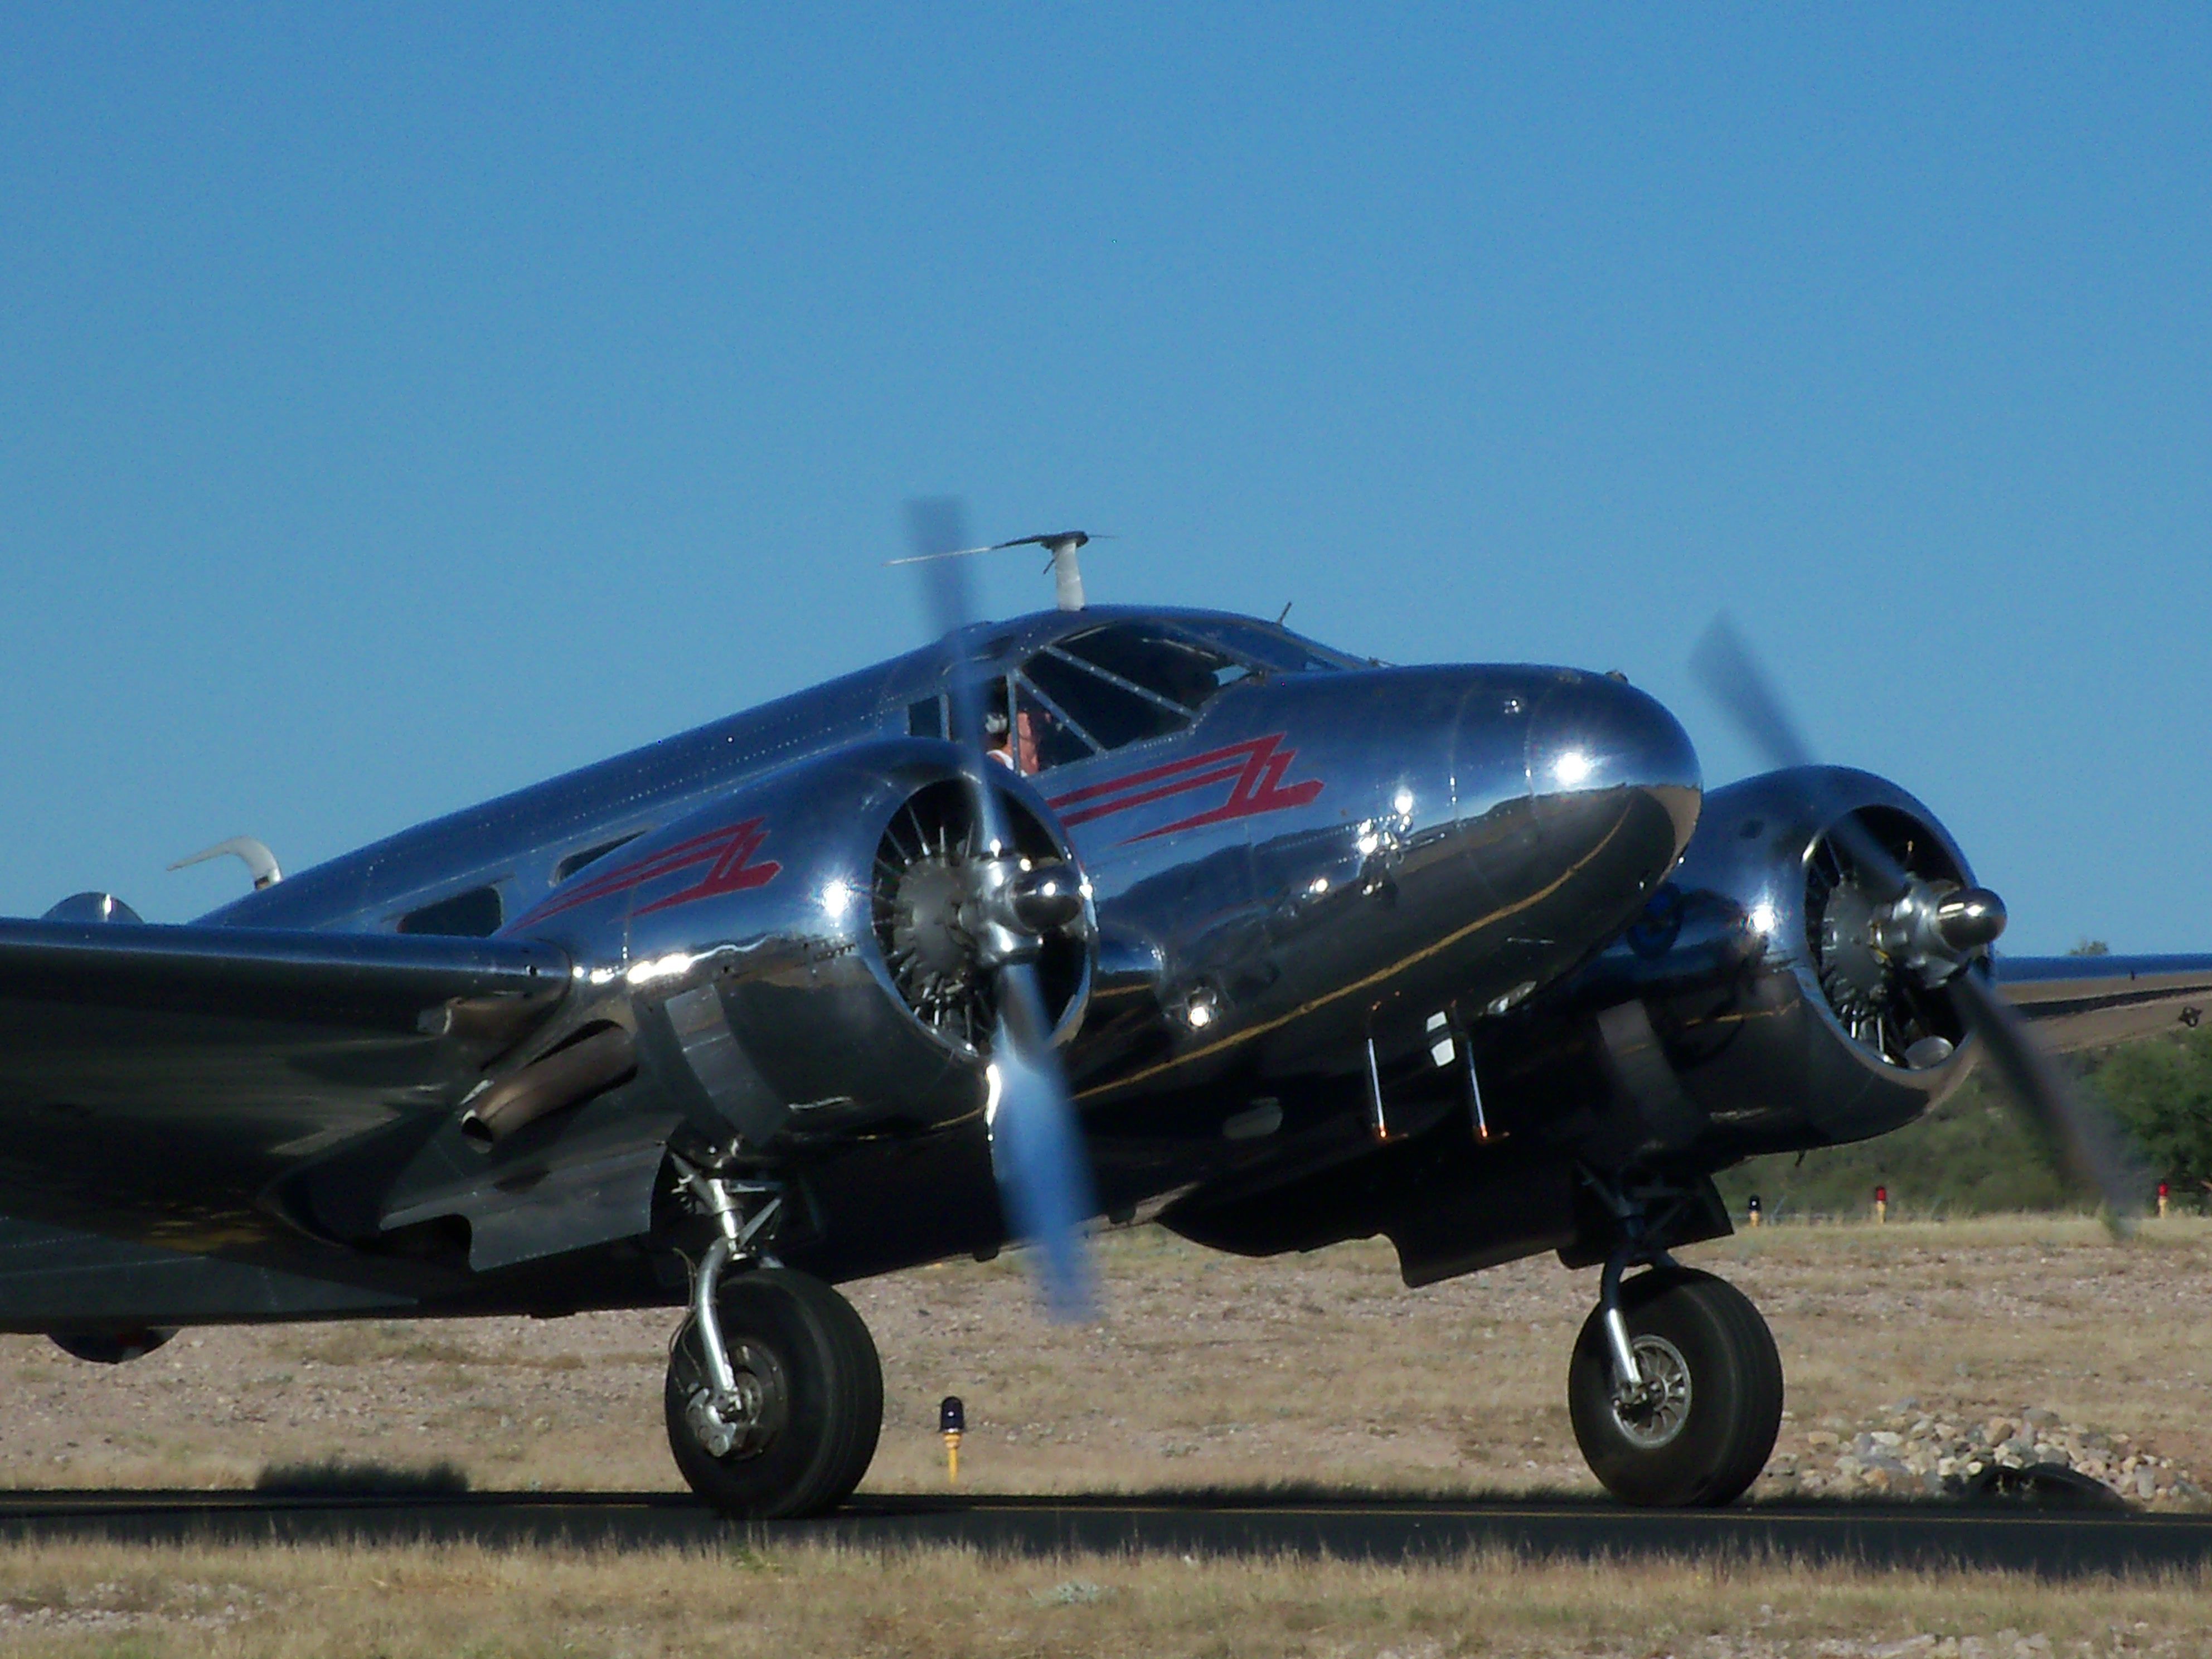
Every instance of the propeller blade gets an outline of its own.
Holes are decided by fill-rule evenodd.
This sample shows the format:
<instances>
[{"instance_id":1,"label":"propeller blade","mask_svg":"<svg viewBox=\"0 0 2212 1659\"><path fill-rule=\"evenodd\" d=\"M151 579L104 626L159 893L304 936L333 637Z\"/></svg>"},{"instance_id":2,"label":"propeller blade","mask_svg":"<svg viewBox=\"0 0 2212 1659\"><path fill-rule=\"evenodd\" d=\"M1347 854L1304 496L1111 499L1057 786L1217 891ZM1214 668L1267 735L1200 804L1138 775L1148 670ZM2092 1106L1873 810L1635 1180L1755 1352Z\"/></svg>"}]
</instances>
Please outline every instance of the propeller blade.
<instances>
[{"instance_id":1,"label":"propeller blade","mask_svg":"<svg viewBox=\"0 0 2212 1659\"><path fill-rule=\"evenodd\" d=\"M2122 1237L2130 1230L2127 1212L2142 1191L2142 1177L2123 1127L2106 1110L2091 1101L2044 1053L2022 1020L1970 963L1942 981L1968 1028L1982 1039L1984 1052L2008 1094L2056 1144L2069 1176L2102 1197L2107 1226ZM1813 757L1759 662L1725 612L1711 623L1690 655L1691 672L1769 763L1778 768L1808 765ZM1893 902L1911 890L1911 877L1886 846L1855 815L1837 811L1826 833L1859 867L1879 902ZM1995 909L2002 927L2002 906L1994 895L1969 890L1975 911Z\"/></svg>"},{"instance_id":2,"label":"propeller blade","mask_svg":"<svg viewBox=\"0 0 2212 1659\"><path fill-rule=\"evenodd\" d=\"M1692 675L1730 718L1771 768L1788 769L1814 765L1814 756L1784 705L1769 675L1726 612L1717 615L1691 652ZM1906 873L1882 844L1854 815L1835 812L1828 833L1860 866L1877 902L1893 902L1909 889Z\"/></svg>"},{"instance_id":3,"label":"propeller blade","mask_svg":"<svg viewBox=\"0 0 2212 1659\"><path fill-rule=\"evenodd\" d=\"M951 496L910 500L906 507L911 556L893 563L921 565L928 623L934 638L948 641L974 620L975 610L967 567L953 562L961 554L985 550L964 547L965 514L963 501Z\"/></svg>"},{"instance_id":4,"label":"propeller blade","mask_svg":"<svg viewBox=\"0 0 2212 1659\"><path fill-rule=\"evenodd\" d=\"M1078 1122L1050 1035L1034 966L1020 963L1001 970L999 979L1000 1015L994 1060L999 1073L998 1101L991 1122L992 1161L1017 1235L1033 1243L1036 1279L1049 1316L1063 1322L1087 1322L1096 1310L1092 1276L1082 1226L1093 1208L1089 1173Z\"/></svg>"},{"instance_id":5,"label":"propeller blade","mask_svg":"<svg viewBox=\"0 0 2212 1659\"><path fill-rule=\"evenodd\" d=\"M2130 1212L2143 1189L2144 1177L2139 1161L2130 1152L2124 1130L2106 1109L2093 1103L2045 1054L2018 1016L1987 981L1970 970L1956 974L1946 986L2013 1098L2057 1147L2068 1174L2103 1198L2106 1226L2121 1237L2132 1231Z\"/></svg>"},{"instance_id":6,"label":"propeller blade","mask_svg":"<svg viewBox=\"0 0 2212 1659\"><path fill-rule=\"evenodd\" d=\"M1725 611L1716 617L1692 651L1689 665L1693 678L1731 717L1771 767L1780 769L1812 764L1813 757L1783 705L1770 678Z\"/></svg>"},{"instance_id":7,"label":"propeller blade","mask_svg":"<svg viewBox=\"0 0 2212 1659\"><path fill-rule=\"evenodd\" d=\"M1092 1280L1082 1229L1092 1209L1091 1177L1079 1123L1052 1036L1034 965L1018 962L1000 966L994 975L999 1015L993 1048L995 1097L988 1124L994 1169L1014 1234L1033 1246L1032 1267L1048 1315L1058 1320L1086 1321L1093 1311ZM964 512L957 499L941 496L908 503L910 558L922 575L932 625L945 642L951 736L960 747L972 795L981 854L989 858L1009 843L985 738L986 688L963 638L975 617L967 571Z\"/></svg>"}]
</instances>

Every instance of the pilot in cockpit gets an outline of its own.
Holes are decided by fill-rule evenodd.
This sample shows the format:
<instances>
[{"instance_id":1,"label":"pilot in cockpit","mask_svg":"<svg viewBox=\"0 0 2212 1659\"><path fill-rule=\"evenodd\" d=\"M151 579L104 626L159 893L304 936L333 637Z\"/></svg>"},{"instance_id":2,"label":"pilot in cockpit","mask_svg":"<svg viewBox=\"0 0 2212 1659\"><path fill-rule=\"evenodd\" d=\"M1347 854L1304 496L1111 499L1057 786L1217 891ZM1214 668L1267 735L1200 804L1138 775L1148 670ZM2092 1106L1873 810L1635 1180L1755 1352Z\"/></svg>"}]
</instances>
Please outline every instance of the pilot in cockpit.
<instances>
[{"instance_id":1,"label":"pilot in cockpit","mask_svg":"<svg viewBox=\"0 0 2212 1659\"><path fill-rule=\"evenodd\" d=\"M1011 726L1018 734L1018 742L1010 744L1006 681L997 681L987 701L983 723L986 750L993 758L1026 776L1038 771L1038 751L1036 711L1022 708Z\"/></svg>"}]
</instances>

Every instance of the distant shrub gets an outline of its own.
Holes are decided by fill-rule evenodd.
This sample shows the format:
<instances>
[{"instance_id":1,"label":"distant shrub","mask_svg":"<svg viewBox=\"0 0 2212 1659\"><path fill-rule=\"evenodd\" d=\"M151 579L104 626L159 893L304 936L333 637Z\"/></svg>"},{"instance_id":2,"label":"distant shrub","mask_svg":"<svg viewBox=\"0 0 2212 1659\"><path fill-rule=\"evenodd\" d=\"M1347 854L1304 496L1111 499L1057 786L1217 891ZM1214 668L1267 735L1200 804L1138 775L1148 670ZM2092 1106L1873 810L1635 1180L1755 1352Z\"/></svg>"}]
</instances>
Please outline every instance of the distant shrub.
<instances>
[{"instance_id":1,"label":"distant shrub","mask_svg":"<svg viewBox=\"0 0 2212 1659\"><path fill-rule=\"evenodd\" d=\"M2199 1029L2111 1050L2094 1065L2087 1080L2134 1133L2154 1178L2168 1180L2179 1194L2201 1194L2212 1188L2212 1031Z\"/></svg>"},{"instance_id":2,"label":"distant shrub","mask_svg":"<svg viewBox=\"0 0 2212 1659\"><path fill-rule=\"evenodd\" d=\"M1978 1074L1926 1117L1889 1135L1849 1146L1755 1158L1717 1177L1732 1213L1741 1218L1749 1195L1759 1194L1767 1219L1864 1216L1878 1184L1887 1188L1892 1217L1936 1218L2023 1211L2088 1211L2095 1202L2063 1182L2047 1140L2019 1115L2002 1091ZM2179 1204L2197 1208L2212 1191L2212 1028L2178 1032L2070 1061L2089 1094L2107 1104L2136 1139L2146 1166L2145 1208L2154 1199L2150 1183L2166 1179Z\"/></svg>"},{"instance_id":3,"label":"distant shrub","mask_svg":"<svg viewBox=\"0 0 2212 1659\"><path fill-rule=\"evenodd\" d=\"M1956 1095L1921 1120L1884 1137L1841 1146L1753 1158L1717 1177L1731 1212L1741 1219L1749 1194L1757 1194L1769 1221L1869 1214L1875 1187L1887 1188L1892 1218L1901 1219L2080 1207L2053 1169L2049 1149L1980 1079L1971 1079Z\"/></svg>"}]
</instances>

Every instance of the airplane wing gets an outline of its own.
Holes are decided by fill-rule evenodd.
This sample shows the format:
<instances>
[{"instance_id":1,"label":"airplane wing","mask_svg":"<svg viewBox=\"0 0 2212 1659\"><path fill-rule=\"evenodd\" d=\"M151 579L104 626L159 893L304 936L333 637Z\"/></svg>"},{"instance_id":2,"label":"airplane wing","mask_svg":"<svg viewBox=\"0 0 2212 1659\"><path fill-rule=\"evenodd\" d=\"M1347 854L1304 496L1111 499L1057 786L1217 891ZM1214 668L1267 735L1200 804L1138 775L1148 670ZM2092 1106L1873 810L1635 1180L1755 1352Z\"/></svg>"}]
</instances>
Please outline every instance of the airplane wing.
<instances>
[{"instance_id":1,"label":"airplane wing","mask_svg":"<svg viewBox=\"0 0 2212 1659\"><path fill-rule=\"evenodd\" d=\"M2064 1052L2106 1047L2161 1032L2195 1028L2212 1006L2212 955L2130 956L2000 957L1995 962L1996 982L2003 997L2032 1024L2047 1048Z\"/></svg>"},{"instance_id":2,"label":"airplane wing","mask_svg":"<svg viewBox=\"0 0 2212 1659\"><path fill-rule=\"evenodd\" d=\"M543 1020L568 990L570 964L556 948L526 941L132 924L0 921L0 1212L190 1251L246 1250L283 1229L258 1200L289 1171L373 1134L426 1134L448 1121L490 1062Z\"/></svg>"}]
</instances>

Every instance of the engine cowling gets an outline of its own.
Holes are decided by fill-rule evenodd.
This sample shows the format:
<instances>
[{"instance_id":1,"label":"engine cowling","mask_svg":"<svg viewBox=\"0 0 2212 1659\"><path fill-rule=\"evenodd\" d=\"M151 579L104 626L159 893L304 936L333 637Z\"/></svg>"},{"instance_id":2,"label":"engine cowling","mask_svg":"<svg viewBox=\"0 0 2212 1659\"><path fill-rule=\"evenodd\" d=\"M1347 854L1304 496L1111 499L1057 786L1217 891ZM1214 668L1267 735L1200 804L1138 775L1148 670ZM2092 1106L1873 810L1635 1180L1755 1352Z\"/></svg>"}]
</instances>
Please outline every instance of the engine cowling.
<instances>
[{"instance_id":1,"label":"engine cowling","mask_svg":"<svg viewBox=\"0 0 2212 1659\"><path fill-rule=\"evenodd\" d=\"M576 963L580 994L545 1049L611 1024L634 1032L640 1066L702 1127L734 1127L756 1149L787 1136L845 1133L894 1121L941 1123L979 1110L995 1013L991 1000L993 953L1027 951L1036 958L1059 1041L1079 1024L1091 979L1095 915L1073 845L1026 781L990 766L1012 843L994 859L977 845L971 790L952 744L903 738L836 750L767 774L580 872L511 930L559 941Z\"/></svg>"},{"instance_id":2,"label":"engine cowling","mask_svg":"<svg viewBox=\"0 0 2212 1659\"><path fill-rule=\"evenodd\" d=\"M1923 804L1885 779L1844 769L1797 768L1710 791L1685 855L1630 929L1565 981L1508 1014L1468 1030L1483 1119L1472 1134L1450 1047L1431 1055L1449 1093L1432 1090L1433 1126L1350 1162L1170 1207L1162 1218L1177 1231L1217 1247L1264 1255L1383 1231L1396 1243L1406 1282L1422 1285L1547 1249L1574 1267L1603 1262L1626 1237L1619 1204L1644 1206L1638 1242L1670 1247L1726 1234L1729 1220L1709 1174L1747 1155L1867 1139L1911 1121L1958 1085L1972 1060L1962 1024L1943 988L1947 975L1986 971L1981 952L2003 924L2001 901L1973 886L1964 855Z\"/></svg>"},{"instance_id":3,"label":"engine cowling","mask_svg":"<svg viewBox=\"0 0 2212 1659\"><path fill-rule=\"evenodd\" d=\"M1548 1098L1554 1132L1590 1162L1609 1168L1674 1163L1715 1168L1739 1156L1868 1139L1911 1121L1954 1090L1966 1073L1966 1031L1949 998L1902 956L1869 941L1880 906L1879 883L1858 866L1838 823L1853 817L1903 870L1936 893L1973 890L1966 856L1923 804L1886 779L1849 769L1808 767L1764 775L1707 793L1700 823L1676 871L1629 932L1584 970L1545 1016L1553 1032L1510 1085L1529 1111ZM1563 1098L1577 1103L1561 1119L1555 1108Z\"/></svg>"}]
</instances>

